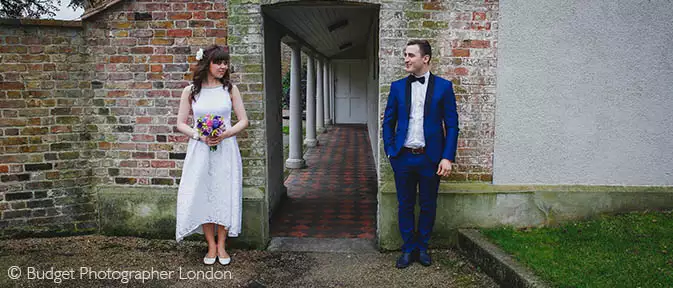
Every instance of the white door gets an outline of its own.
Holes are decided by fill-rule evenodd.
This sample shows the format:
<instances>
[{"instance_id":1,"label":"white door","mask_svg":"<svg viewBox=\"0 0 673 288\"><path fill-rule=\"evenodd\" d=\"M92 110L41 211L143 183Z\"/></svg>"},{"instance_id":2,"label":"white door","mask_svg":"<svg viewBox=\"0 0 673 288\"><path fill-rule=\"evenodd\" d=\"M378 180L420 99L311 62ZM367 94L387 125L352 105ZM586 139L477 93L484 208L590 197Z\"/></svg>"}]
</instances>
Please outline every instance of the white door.
<instances>
[{"instance_id":1,"label":"white door","mask_svg":"<svg viewBox=\"0 0 673 288\"><path fill-rule=\"evenodd\" d=\"M335 122L338 124L365 124L367 121L366 85L367 77L367 64L363 61L340 61L335 63Z\"/></svg>"}]
</instances>

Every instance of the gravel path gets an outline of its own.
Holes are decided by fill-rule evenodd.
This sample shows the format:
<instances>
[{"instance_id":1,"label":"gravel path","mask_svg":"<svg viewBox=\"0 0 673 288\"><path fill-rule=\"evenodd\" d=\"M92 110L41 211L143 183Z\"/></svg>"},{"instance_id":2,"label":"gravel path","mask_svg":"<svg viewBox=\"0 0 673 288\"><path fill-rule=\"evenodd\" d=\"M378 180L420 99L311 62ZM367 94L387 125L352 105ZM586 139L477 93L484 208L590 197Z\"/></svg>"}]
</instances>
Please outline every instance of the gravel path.
<instances>
[{"instance_id":1,"label":"gravel path","mask_svg":"<svg viewBox=\"0 0 673 288\"><path fill-rule=\"evenodd\" d=\"M206 251L205 243L187 241L177 244L170 240L155 240L127 237L93 236L0 240L0 287L196 287L421 287L497 287L493 280L477 270L462 256L451 250L431 250L435 264L428 268L416 263L406 269L395 269L394 262L399 253L395 252L358 254L332 253L277 252L244 250L231 250L232 264L228 266L215 265L207 267L200 262ZM18 280L9 279L10 274L15 275L17 271L22 272ZM29 278L49 278L43 281Z\"/></svg>"}]
</instances>

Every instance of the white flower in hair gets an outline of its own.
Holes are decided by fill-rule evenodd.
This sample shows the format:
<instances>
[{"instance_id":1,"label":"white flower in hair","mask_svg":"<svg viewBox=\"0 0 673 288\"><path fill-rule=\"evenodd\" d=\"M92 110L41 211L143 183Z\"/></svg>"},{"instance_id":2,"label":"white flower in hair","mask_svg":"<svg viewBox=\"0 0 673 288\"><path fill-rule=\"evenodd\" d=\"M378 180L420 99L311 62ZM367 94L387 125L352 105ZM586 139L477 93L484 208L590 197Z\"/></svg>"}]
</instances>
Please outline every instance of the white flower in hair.
<instances>
[{"instance_id":1,"label":"white flower in hair","mask_svg":"<svg viewBox=\"0 0 673 288\"><path fill-rule=\"evenodd\" d=\"M198 52L196 54L196 60L201 61L199 60L203 59L203 56L204 50L200 48Z\"/></svg>"}]
</instances>

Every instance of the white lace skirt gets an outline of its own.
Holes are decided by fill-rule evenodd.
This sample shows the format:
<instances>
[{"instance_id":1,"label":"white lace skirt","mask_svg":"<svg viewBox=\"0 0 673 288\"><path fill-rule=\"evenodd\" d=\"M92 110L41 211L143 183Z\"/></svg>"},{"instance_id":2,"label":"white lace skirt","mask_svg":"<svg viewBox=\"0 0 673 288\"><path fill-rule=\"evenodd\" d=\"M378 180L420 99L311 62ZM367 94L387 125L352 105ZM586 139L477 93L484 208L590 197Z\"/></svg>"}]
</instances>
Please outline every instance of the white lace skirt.
<instances>
[{"instance_id":1,"label":"white lace skirt","mask_svg":"<svg viewBox=\"0 0 673 288\"><path fill-rule=\"evenodd\" d=\"M201 225L207 223L213 223L227 227L229 237L237 237L241 230L242 206L242 164L239 147L234 136L221 141L216 151L210 151L208 146L200 141L190 140L188 146L182 171L177 200L176 223L176 241L180 242L185 237L195 233L204 234Z\"/></svg>"}]
</instances>

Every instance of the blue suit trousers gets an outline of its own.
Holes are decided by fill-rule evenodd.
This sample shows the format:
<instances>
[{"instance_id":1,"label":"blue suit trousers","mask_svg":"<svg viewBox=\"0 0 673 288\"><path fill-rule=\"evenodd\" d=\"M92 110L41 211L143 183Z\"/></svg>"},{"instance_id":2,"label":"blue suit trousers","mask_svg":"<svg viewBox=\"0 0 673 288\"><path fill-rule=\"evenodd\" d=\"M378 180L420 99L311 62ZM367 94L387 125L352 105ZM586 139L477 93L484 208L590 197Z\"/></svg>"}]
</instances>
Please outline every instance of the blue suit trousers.
<instances>
[{"instance_id":1,"label":"blue suit trousers","mask_svg":"<svg viewBox=\"0 0 673 288\"><path fill-rule=\"evenodd\" d=\"M437 197L440 178L436 173L438 168L438 163L432 161L424 154L413 154L409 151L403 150L396 157L390 158L391 165L394 171L398 202L398 220L400 233L403 240L402 252L411 252L415 250L419 250L423 251L427 250L436 215ZM420 211L418 219L418 226L415 222L415 207L417 196L419 201Z\"/></svg>"}]
</instances>

